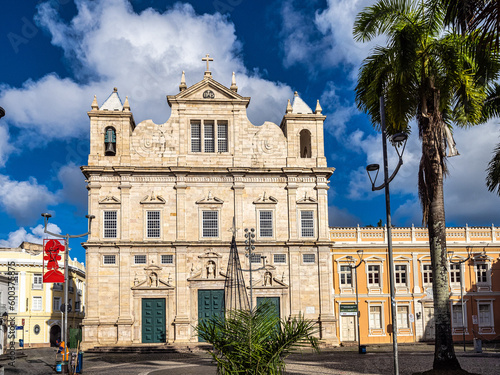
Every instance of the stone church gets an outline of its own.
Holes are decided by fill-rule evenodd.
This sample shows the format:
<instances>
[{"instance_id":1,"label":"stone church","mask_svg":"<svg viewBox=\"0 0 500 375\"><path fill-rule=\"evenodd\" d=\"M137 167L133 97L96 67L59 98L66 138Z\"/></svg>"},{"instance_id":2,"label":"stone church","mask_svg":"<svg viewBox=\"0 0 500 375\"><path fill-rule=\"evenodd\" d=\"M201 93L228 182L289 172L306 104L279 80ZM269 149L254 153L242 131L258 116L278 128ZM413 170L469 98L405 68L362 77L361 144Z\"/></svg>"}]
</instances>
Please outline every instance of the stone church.
<instances>
[{"instance_id":1,"label":"stone church","mask_svg":"<svg viewBox=\"0 0 500 375\"><path fill-rule=\"evenodd\" d=\"M224 285L232 236L234 230L246 285L249 289L249 268L252 261L253 305L257 305L267 298L274 303L281 318L302 314L318 323L322 340L337 344L328 220L328 180L335 168L328 168L324 152L323 124L325 119L318 101L314 112L297 94L288 104L280 125L269 122L257 126L248 121L246 110L251 98L239 95L234 74L229 88L216 81L209 70L207 55L207 68L201 81L187 88L183 72L178 94L166 96L172 114L165 124L155 124L150 119L136 124L127 97L123 103L116 89L100 107L95 97L88 114L90 119L90 153L87 166L81 167L88 183L89 213L97 218L92 223L92 234L85 243L87 267L87 309L84 321L83 349L105 345L128 345L146 343L176 343L199 342L194 329L199 319L224 310ZM255 251L250 258L245 255L244 228L255 228Z\"/></svg>"}]
</instances>

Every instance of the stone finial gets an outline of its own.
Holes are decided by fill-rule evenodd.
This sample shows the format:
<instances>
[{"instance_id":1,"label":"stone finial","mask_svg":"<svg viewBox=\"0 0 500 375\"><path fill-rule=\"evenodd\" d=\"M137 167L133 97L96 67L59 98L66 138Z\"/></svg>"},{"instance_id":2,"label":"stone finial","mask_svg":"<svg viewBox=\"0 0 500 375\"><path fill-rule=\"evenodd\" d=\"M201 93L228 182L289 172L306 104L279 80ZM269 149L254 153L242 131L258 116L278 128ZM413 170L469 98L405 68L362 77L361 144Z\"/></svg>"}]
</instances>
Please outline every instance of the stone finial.
<instances>
[{"instance_id":1,"label":"stone finial","mask_svg":"<svg viewBox=\"0 0 500 375\"><path fill-rule=\"evenodd\" d=\"M291 102L289 98L288 101L286 111L286 113L291 113L293 109L292 108Z\"/></svg>"},{"instance_id":2,"label":"stone finial","mask_svg":"<svg viewBox=\"0 0 500 375\"><path fill-rule=\"evenodd\" d=\"M319 100L317 100L317 104L315 110L315 114L320 114L322 113L322 109L320 105Z\"/></svg>"},{"instance_id":3,"label":"stone finial","mask_svg":"<svg viewBox=\"0 0 500 375\"><path fill-rule=\"evenodd\" d=\"M128 100L128 96L127 95L124 103L123 106L123 111L126 112L130 112L130 105Z\"/></svg>"},{"instance_id":4,"label":"stone finial","mask_svg":"<svg viewBox=\"0 0 500 375\"><path fill-rule=\"evenodd\" d=\"M237 92L238 88L236 84L235 73L234 71L232 74L232 79L230 89L235 92Z\"/></svg>"},{"instance_id":5,"label":"stone finial","mask_svg":"<svg viewBox=\"0 0 500 375\"><path fill-rule=\"evenodd\" d=\"M94 97L93 101L91 105L92 110L95 111L99 110L99 107L97 102L96 95L94 95Z\"/></svg>"},{"instance_id":6,"label":"stone finial","mask_svg":"<svg viewBox=\"0 0 500 375\"><path fill-rule=\"evenodd\" d=\"M182 71L181 82L179 86L179 90L182 91L186 89L187 87L185 80L185 73L186 72Z\"/></svg>"},{"instance_id":7,"label":"stone finial","mask_svg":"<svg viewBox=\"0 0 500 375\"><path fill-rule=\"evenodd\" d=\"M296 90L294 93L295 98L296 97L298 97L298 93Z\"/></svg>"},{"instance_id":8,"label":"stone finial","mask_svg":"<svg viewBox=\"0 0 500 375\"><path fill-rule=\"evenodd\" d=\"M117 87L114 87L113 91L115 92L119 92L118 91Z\"/></svg>"}]
</instances>

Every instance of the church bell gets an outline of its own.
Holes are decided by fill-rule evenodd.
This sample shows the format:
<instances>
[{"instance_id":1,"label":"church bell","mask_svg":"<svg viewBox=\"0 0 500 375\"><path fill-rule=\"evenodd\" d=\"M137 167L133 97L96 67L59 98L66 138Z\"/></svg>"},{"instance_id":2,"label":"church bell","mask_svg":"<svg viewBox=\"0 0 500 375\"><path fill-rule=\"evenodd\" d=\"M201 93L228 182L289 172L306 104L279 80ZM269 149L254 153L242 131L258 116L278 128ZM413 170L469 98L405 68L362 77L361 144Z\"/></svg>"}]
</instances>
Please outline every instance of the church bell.
<instances>
[{"instance_id":1,"label":"church bell","mask_svg":"<svg viewBox=\"0 0 500 375\"><path fill-rule=\"evenodd\" d=\"M106 145L105 154L108 155L115 155L116 153L115 143L109 142L107 142Z\"/></svg>"}]
</instances>

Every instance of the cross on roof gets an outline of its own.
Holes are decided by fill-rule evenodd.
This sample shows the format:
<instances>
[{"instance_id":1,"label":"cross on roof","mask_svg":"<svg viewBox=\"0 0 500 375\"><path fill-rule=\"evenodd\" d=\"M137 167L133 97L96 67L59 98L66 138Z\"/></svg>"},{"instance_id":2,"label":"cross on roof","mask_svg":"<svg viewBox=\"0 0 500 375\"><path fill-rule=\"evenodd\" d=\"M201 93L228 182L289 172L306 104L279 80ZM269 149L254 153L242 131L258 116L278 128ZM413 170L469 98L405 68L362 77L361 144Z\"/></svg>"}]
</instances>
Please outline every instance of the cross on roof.
<instances>
[{"instance_id":1,"label":"cross on roof","mask_svg":"<svg viewBox=\"0 0 500 375\"><path fill-rule=\"evenodd\" d=\"M207 55L206 53L206 57L202 58L202 61L206 61L207 67L206 66L206 71L209 71L209 62L214 60L212 59L214 58L210 58L208 53Z\"/></svg>"}]
</instances>

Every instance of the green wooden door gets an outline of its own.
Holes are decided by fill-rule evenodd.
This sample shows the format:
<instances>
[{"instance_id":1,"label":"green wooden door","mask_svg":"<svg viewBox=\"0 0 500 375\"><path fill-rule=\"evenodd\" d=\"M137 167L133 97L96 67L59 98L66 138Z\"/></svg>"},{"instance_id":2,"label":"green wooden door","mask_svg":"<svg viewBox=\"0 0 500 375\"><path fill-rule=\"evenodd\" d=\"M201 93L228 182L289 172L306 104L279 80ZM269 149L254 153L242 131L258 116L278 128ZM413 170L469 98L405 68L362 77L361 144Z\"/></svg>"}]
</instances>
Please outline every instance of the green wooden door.
<instances>
[{"instance_id":1,"label":"green wooden door","mask_svg":"<svg viewBox=\"0 0 500 375\"><path fill-rule=\"evenodd\" d=\"M268 301L274 306L276 315L280 318L280 297L257 297L257 306L260 306L264 301Z\"/></svg>"},{"instance_id":2,"label":"green wooden door","mask_svg":"<svg viewBox=\"0 0 500 375\"><path fill-rule=\"evenodd\" d=\"M142 299L142 343L159 343L166 342L166 326L165 299Z\"/></svg>"},{"instance_id":3,"label":"green wooden door","mask_svg":"<svg viewBox=\"0 0 500 375\"><path fill-rule=\"evenodd\" d=\"M209 318L216 314L224 314L224 290L198 290L198 321L200 322L205 319ZM204 342L203 341L200 337L198 342Z\"/></svg>"}]
</instances>

